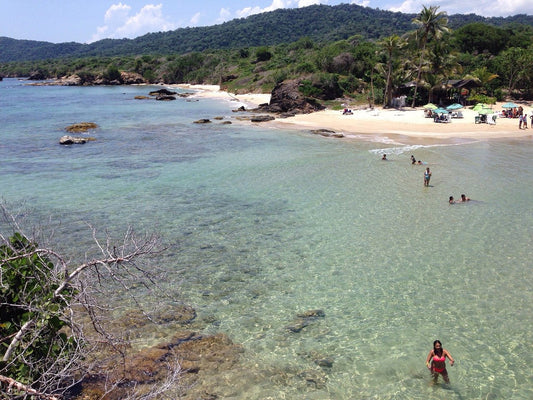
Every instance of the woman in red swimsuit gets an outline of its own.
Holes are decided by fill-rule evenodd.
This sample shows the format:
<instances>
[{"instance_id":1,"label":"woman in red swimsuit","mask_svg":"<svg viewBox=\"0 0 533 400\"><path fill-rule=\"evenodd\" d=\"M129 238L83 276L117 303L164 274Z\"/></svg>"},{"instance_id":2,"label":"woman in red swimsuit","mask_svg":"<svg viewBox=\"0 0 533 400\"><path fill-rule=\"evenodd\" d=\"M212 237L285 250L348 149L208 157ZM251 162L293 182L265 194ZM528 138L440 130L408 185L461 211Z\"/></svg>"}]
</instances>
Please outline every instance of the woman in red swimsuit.
<instances>
[{"instance_id":1,"label":"woman in red swimsuit","mask_svg":"<svg viewBox=\"0 0 533 400\"><path fill-rule=\"evenodd\" d=\"M430 351L426 360L426 365L431 372L435 382L436 382L440 373L446 383L449 383L448 372L447 374L445 359L449 358L451 366L455 365L454 364L454 359L446 349L443 349L441 342L439 340L435 340L433 344L433 349Z\"/></svg>"}]
</instances>

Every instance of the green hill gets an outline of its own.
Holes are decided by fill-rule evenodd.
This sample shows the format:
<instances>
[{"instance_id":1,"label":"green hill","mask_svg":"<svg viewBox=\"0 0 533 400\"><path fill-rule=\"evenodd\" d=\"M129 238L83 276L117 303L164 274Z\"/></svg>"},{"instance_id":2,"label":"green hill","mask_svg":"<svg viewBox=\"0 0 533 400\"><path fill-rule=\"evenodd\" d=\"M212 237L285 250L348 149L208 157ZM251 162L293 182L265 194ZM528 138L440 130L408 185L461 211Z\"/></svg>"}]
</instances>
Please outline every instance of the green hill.
<instances>
[{"instance_id":1,"label":"green hill","mask_svg":"<svg viewBox=\"0 0 533 400\"><path fill-rule=\"evenodd\" d=\"M17 40L0 36L0 62L29 61L59 58L105 57L147 54L182 54L196 51L243 48L294 42L303 37L308 37L318 44L345 39L354 35L360 35L365 39L375 39L395 34L402 34L413 29L412 20L415 15L387 11L354 5L342 4L335 6L318 5L295 9L283 9L251 16L208 27L182 28L167 32L150 33L134 39L107 39L88 44L70 42L57 44L39 41ZM521 15L504 18L486 18L472 14L467 15L450 15L449 26L454 29L472 22L481 22L497 26L504 26L510 24L521 24L533 26L533 16Z\"/></svg>"}]
</instances>

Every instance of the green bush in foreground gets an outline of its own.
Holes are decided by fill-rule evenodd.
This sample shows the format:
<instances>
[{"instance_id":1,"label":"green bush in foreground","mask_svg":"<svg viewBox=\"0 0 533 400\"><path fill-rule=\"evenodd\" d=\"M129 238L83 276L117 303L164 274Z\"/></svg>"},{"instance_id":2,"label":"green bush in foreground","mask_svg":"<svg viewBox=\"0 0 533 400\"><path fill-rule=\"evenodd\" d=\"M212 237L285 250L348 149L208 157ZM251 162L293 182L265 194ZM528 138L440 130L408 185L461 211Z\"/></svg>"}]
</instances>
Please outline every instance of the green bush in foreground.
<instances>
[{"instance_id":1,"label":"green bush in foreground","mask_svg":"<svg viewBox=\"0 0 533 400\"><path fill-rule=\"evenodd\" d=\"M3 244L0 248L1 281L0 290L0 333L2 353L0 364L0 373L9 376L18 381L27 384L41 381L55 366L59 367L62 359L67 359L68 353L75 348L76 344L72 336L68 335L68 324L65 314L67 305L75 292L68 286L56 294L59 285L55 275L55 266L47 257L40 254L37 244L31 242L21 234L15 233L9 240L9 244Z\"/></svg>"}]
</instances>

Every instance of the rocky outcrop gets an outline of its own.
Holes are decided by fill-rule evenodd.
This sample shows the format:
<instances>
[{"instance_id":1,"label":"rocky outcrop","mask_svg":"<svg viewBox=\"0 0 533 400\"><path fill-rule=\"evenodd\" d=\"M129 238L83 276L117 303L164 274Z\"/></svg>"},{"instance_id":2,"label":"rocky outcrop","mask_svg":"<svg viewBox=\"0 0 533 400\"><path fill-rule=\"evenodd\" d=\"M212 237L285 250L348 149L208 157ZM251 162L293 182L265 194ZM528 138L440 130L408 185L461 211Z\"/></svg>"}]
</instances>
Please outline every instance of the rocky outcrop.
<instances>
[{"instance_id":1,"label":"rocky outcrop","mask_svg":"<svg viewBox=\"0 0 533 400\"><path fill-rule=\"evenodd\" d=\"M274 113L310 113L316 111L323 110L325 107L319 103L316 99L304 96L299 89L300 87L300 80L289 80L277 84L272 91L271 96L270 103L266 105L263 105L253 111L269 112Z\"/></svg>"},{"instance_id":2,"label":"rocky outcrop","mask_svg":"<svg viewBox=\"0 0 533 400\"><path fill-rule=\"evenodd\" d=\"M46 76L40 71L33 71L32 73L31 71L29 78L28 76L28 80L45 80L46 78Z\"/></svg>"},{"instance_id":3,"label":"rocky outcrop","mask_svg":"<svg viewBox=\"0 0 533 400\"><path fill-rule=\"evenodd\" d=\"M159 90L150 92L149 93L150 96L156 96L156 100L163 101L167 101L176 100L175 94L176 96L178 92L171 91L167 89L164 88Z\"/></svg>"},{"instance_id":4,"label":"rocky outcrop","mask_svg":"<svg viewBox=\"0 0 533 400\"><path fill-rule=\"evenodd\" d=\"M89 141L93 141L97 139L90 137L76 137L68 135L67 135L60 137L59 144L63 145L80 144L84 144Z\"/></svg>"},{"instance_id":5,"label":"rocky outcrop","mask_svg":"<svg viewBox=\"0 0 533 400\"><path fill-rule=\"evenodd\" d=\"M268 121L275 120L275 117L271 115L255 115L250 118L251 123L252 122L263 122Z\"/></svg>"},{"instance_id":6,"label":"rocky outcrop","mask_svg":"<svg viewBox=\"0 0 533 400\"><path fill-rule=\"evenodd\" d=\"M132 84L142 84L147 83L146 79L141 75L137 73L131 72L126 72L122 71L124 72L120 72L123 84L131 85Z\"/></svg>"},{"instance_id":7,"label":"rocky outcrop","mask_svg":"<svg viewBox=\"0 0 533 400\"><path fill-rule=\"evenodd\" d=\"M73 74L73 75L62 77L57 81L57 84L63 86L79 86L84 84L84 80L78 75L77 74Z\"/></svg>"},{"instance_id":8,"label":"rocky outcrop","mask_svg":"<svg viewBox=\"0 0 533 400\"><path fill-rule=\"evenodd\" d=\"M165 88L149 92L149 95L152 96L161 96L168 95L168 96L177 94L177 92L171 91Z\"/></svg>"}]
</instances>

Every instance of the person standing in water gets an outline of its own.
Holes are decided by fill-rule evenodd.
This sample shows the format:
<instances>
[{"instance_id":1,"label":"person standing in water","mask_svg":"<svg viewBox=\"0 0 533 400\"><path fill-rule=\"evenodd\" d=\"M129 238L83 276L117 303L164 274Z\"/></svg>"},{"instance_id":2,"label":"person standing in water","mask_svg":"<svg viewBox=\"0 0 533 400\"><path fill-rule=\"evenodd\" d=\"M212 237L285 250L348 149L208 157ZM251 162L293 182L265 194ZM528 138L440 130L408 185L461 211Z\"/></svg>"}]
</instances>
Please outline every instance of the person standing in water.
<instances>
[{"instance_id":1,"label":"person standing in water","mask_svg":"<svg viewBox=\"0 0 533 400\"><path fill-rule=\"evenodd\" d=\"M425 187L429 187L429 184L432 173L431 174L430 169L428 166L424 172L424 185Z\"/></svg>"},{"instance_id":2,"label":"person standing in water","mask_svg":"<svg viewBox=\"0 0 533 400\"><path fill-rule=\"evenodd\" d=\"M429 353L426 360L426 367L430 370L435 383L436 382L440 373L446 383L449 383L449 379L445 361L447 357L450 361L450 365L453 366L454 364L454 359L447 350L443 348L441 343L438 339L433 342L433 349Z\"/></svg>"}]
</instances>

